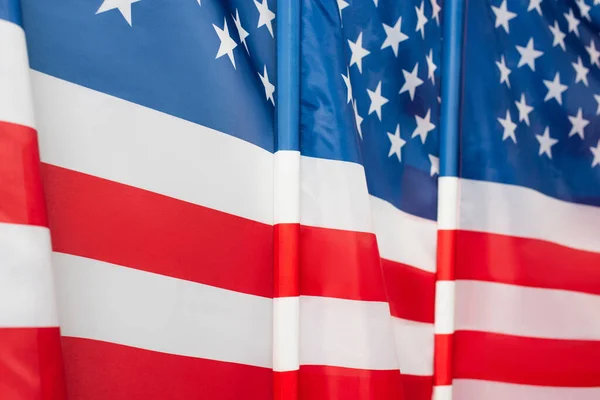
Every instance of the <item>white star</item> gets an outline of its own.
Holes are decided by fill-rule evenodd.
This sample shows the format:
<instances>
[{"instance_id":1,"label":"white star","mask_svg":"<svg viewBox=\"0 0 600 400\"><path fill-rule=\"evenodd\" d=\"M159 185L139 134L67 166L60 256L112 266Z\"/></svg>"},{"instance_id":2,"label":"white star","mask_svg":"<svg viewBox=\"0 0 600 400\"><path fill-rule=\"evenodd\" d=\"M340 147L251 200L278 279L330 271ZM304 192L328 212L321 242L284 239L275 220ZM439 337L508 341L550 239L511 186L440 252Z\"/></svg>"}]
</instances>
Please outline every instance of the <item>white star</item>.
<instances>
[{"instance_id":1,"label":"white star","mask_svg":"<svg viewBox=\"0 0 600 400\"><path fill-rule=\"evenodd\" d=\"M563 14L565 17L568 23L568 31L569 33L574 32L577 37L579 37L579 32L578 27L580 22L575 16L573 13L572 9L569 9L569 14L565 13Z\"/></svg>"},{"instance_id":2,"label":"white star","mask_svg":"<svg viewBox=\"0 0 600 400\"><path fill-rule=\"evenodd\" d=\"M337 0L337 4L339 12L340 18L340 22L342 19L342 10L349 6L349 5L346 1L342 0Z\"/></svg>"},{"instance_id":3,"label":"white star","mask_svg":"<svg viewBox=\"0 0 600 400\"><path fill-rule=\"evenodd\" d=\"M590 147L590 151L591 151L593 155L592 168L596 166L596 165L600 165L600 139L595 147Z\"/></svg>"},{"instance_id":4,"label":"white star","mask_svg":"<svg viewBox=\"0 0 600 400\"><path fill-rule=\"evenodd\" d=\"M96 12L96 14L99 14L117 8L130 26L132 26L132 21L131 4L141 1L142 0L104 0L100 7Z\"/></svg>"},{"instance_id":5,"label":"white star","mask_svg":"<svg viewBox=\"0 0 600 400\"><path fill-rule=\"evenodd\" d=\"M430 171L430 176L434 176L436 174L440 175L439 174L439 158L435 156L431 155L428 155L431 164Z\"/></svg>"},{"instance_id":6,"label":"white star","mask_svg":"<svg viewBox=\"0 0 600 400\"><path fill-rule=\"evenodd\" d=\"M236 8L236 13L235 17L232 15L236 28L238 32L238 35L242 44L244 45L248 54L249 54L248 45L247 47L246 39L249 35L249 33L242 27L241 22L238 11Z\"/></svg>"},{"instance_id":7,"label":"white star","mask_svg":"<svg viewBox=\"0 0 600 400\"><path fill-rule=\"evenodd\" d=\"M353 98L352 87L350 79L350 75L348 67L347 70L347 75L341 74L342 77L347 88L347 103L349 103L351 102Z\"/></svg>"},{"instance_id":8,"label":"white star","mask_svg":"<svg viewBox=\"0 0 600 400\"><path fill-rule=\"evenodd\" d=\"M535 135L540 147L538 155L540 156L546 154L551 160L552 156L551 151L551 147L556 144L559 140L549 137L549 129L547 126L544 131L543 135Z\"/></svg>"},{"instance_id":9,"label":"white star","mask_svg":"<svg viewBox=\"0 0 600 400\"><path fill-rule=\"evenodd\" d=\"M542 0L530 0L529 5L527 11L531 11L535 9L541 17L542 13L541 8L541 4Z\"/></svg>"},{"instance_id":10,"label":"white star","mask_svg":"<svg viewBox=\"0 0 600 400\"><path fill-rule=\"evenodd\" d=\"M402 19L403 18L399 17L396 23L393 27L383 24L383 26L386 36L385 40L381 47L381 49L388 47L392 47L395 56L397 56L399 43L400 43L408 39L408 36L401 32L401 27Z\"/></svg>"},{"instance_id":11,"label":"white star","mask_svg":"<svg viewBox=\"0 0 600 400\"><path fill-rule=\"evenodd\" d=\"M405 82L401 89L399 93L401 94L408 91L412 101L414 98L415 92L417 87L424 83L417 75L418 71L418 63L416 63L411 73L406 70L402 70L405 80Z\"/></svg>"},{"instance_id":12,"label":"white star","mask_svg":"<svg viewBox=\"0 0 600 400\"><path fill-rule=\"evenodd\" d=\"M515 103L518 109L519 113L519 122L524 121L528 127L530 124L529 118L529 114L533 111L534 107L527 105L524 92L522 93L520 101L515 101Z\"/></svg>"},{"instance_id":13,"label":"white star","mask_svg":"<svg viewBox=\"0 0 600 400\"><path fill-rule=\"evenodd\" d=\"M422 37L424 40L424 29L425 25L428 21L428 20L425 15L424 10L424 2L423 0L419 8L415 6L417 17L417 19L416 32L421 31Z\"/></svg>"},{"instance_id":14,"label":"white star","mask_svg":"<svg viewBox=\"0 0 600 400\"><path fill-rule=\"evenodd\" d=\"M395 153L400 162L402 161L401 154L401 148L405 145L406 141L400 137L400 128L398 124L396 130L394 134L387 132L388 137L391 143L389 152L387 157L391 157Z\"/></svg>"},{"instance_id":15,"label":"white star","mask_svg":"<svg viewBox=\"0 0 600 400\"><path fill-rule=\"evenodd\" d=\"M417 126L413 132L411 138L418 136L420 136L422 143L425 143L427 136L430 131L434 130L436 126L430 121L430 109L428 109L426 116L423 118L417 115L415 115Z\"/></svg>"},{"instance_id":16,"label":"white star","mask_svg":"<svg viewBox=\"0 0 600 400\"><path fill-rule=\"evenodd\" d=\"M536 50L534 48L533 38L530 38L528 42L526 47L516 46L516 48L520 55L520 59L518 64L518 68L524 65L528 65L532 71L535 71L535 60L540 57L544 54L542 51Z\"/></svg>"},{"instance_id":17,"label":"white star","mask_svg":"<svg viewBox=\"0 0 600 400\"><path fill-rule=\"evenodd\" d=\"M388 103L388 99L381 95L381 86L382 82L380 81L377 86L375 91L370 91L372 90L367 89L368 94L371 102L369 110L368 115L372 114L375 111L380 121L381 121L381 112L382 106Z\"/></svg>"},{"instance_id":18,"label":"white star","mask_svg":"<svg viewBox=\"0 0 600 400\"><path fill-rule=\"evenodd\" d=\"M594 0L593 6L594 5L595 6L600 4L600 0Z\"/></svg>"},{"instance_id":19,"label":"white star","mask_svg":"<svg viewBox=\"0 0 600 400\"><path fill-rule=\"evenodd\" d=\"M373 0L376 7L378 6L378 0Z\"/></svg>"},{"instance_id":20,"label":"white star","mask_svg":"<svg viewBox=\"0 0 600 400\"><path fill-rule=\"evenodd\" d=\"M214 28L220 40L220 46L217 54L215 58L216 60L226 54L229 58L235 70L236 66L233 51L236 46L237 48L237 43L230 37L227 23L224 17L224 28L222 29L217 26L213 23L213 28Z\"/></svg>"},{"instance_id":21,"label":"white star","mask_svg":"<svg viewBox=\"0 0 600 400\"><path fill-rule=\"evenodd\" d=\"M560 29L559 24L558 26L558 21L555 21L553 26L548 26L551 31L554 39L553 40L553 47L560 45L564 52L566 50L565 44L564 40L566 36Z\"/></svg>"},{"instance_id":22,"label":"white star","mask_svg":"<svg viewBox=\"0 0 600 400\"><path fill-rule=\"evenodd\" d=\"M572 62L572 65L575 70L576 74L575 83L582 82L583 82L586 87L588 86L588 81L587 76L589 72L589 68L585 67L582 63L582 60L580 56L578 58L578 62L576 63Z\"/></svg>"},{"instance_id":23,"label":"white star","mask_svg":"<svg viewBox=\"0 0 600 400\"><path fill-rule=\"evenodd\" d=\"M567 90L568 86L564 85L560 83L560 76L558 72L557 72L553 81L543 80L543 82L547 88L548 91L544 99L545 102L549 100L554 98L558 103L558 104L562 105L562 93Z\"/></svg>"},{"instance_id":24,"label":"white star","mask_svg":"<svg viewBox=\"0 0 600 400\"><path fill-rule=\"evenodd\" d=\"M506 0L503 0L500 7L491 6L496 18L495 24L495 28L502 26L508 34L509 32L509 21L517 16L517 14L513 12L507 10Z\"/></svg>"},{"instance_id":25,"label":"white star","mask_svg":"<svg viewBox=\"0 0 600 400\"><path fill-rule=\"evenodd\" d=\"M362 59L371 53L362 47L362 31L355 42L348 40L349 45L352 53L350 63L350 67L355 64L357 65L359 72L363 73L362 72Z\"/></svg>"},{"instance_id":26,"label":"white star","mask_svg":"<svg viewBox=\"0 0 600 400\"><path fill-rule=\"evenodd\" d=\"M430 1L432 8L432 19L435 19L438 26L439 26L439 14L441 10L441 8L437 2L436 0L430 0Z\"/></svg>"},{"instance_id":27,"label":"white star","mask_svg":"<svg viewBox=\"0 0 600 400\"><path fill-rule=\"evenodd\" d=\"M363 119L358 113L356 100L354 100L353 103L353 108L355 119L356 127L360 137L362 140L362 134L361 125L363 121Z\"/></svg>"},{"instance_id":28,"label":"white star","mask_svg":"<svg viewBox=\"0 0 600 400\"><path fill-rule=\"evenodd\" d=\"M265 90L266 99L271 101L273 105L275 105L274 101L274 97L275 87L269 80L266 64L264 67L264 76L259 73L258 73Z\"/></svg>"},{"instance_id":29,"label":"white star","mask_svg":"<svg viewBox=\"0 0 600 400\"><path fill-rule=\"evenodd\" d=\"M594 97L597 102L597 110L596 115L600 115L600 95L594 94Z\"/></svg>"},{"instance_id":30,"label":"white star","mask_svg":"<svg viewBox=\"0 0 600 400\"><path fill-rule=\"evenodd\" d=\"M433 58L432 49L430 49L430 51L429 55L426 55L426 58L428 70L428 78L432 80L432 84L435 84L435 78L434 73L437 68L436 64L433 62Z\"/></svg>"},{"instance_id":31,"label":"white star","mask_svg":"<svg viewBox=\"0 0 600 400\"><path fill-rule=\"evenodd\" d=\"M590 40L590 44L589 46L585 46L587 52L588 52L590 59L590 63L593 65L600 66L600 62L599 60L600 56L600 52L596 49L594 40L592 39Z\"/></svg>"},{"instance_id":32,"label":"white star","mask_svg":"<svg viewBox=\"0 0 600 400\"><path fill-rule=\"evenodd\" d=\"M497 118L498 122L502 125L503 129L503 134L502 141L506 140L507 138L511 138L514 143L517 143L515 132L517 125L513 122L511 118L510 112L511 111L507 110L505 119Z\"/></svg>"},{"instance_id":33,"label":"white star","mask_svg":"<svg viewBox=\"0 0 600 400\"><path fill-rule=\"evenodd\" d=\"M511 72L511 70L507 67L505 63L504 57L502 54L501 58L501 62L496 61L496 64L500 71L501 76L500 79L500 84L506 82L507 85L510 89L510 83L509 76Z\"/></svg>"},{"instance_id":34,"label":"white star","mask_svg":"<svg viewBox=\"0 0 600 400\"><path fill-rule=\"evenodd\" d=\"M585 0L577 0L575 1L580 11L581 16L585 18L589 21L591 21L591 19L589 13L591 9L591 7L585 3Z\"/></svg>"},{"instance_id":35,"label":"white star","mask_svg":"<svg viewBox=\"0 0 600 400\"><path fill-rule=\"evenodd\" d=\"M576 117L568 116L568 118L572 125L572 129L569 133L569 137L570 137L576 134L580 136L581 139L584 139L584 130L590 122L583 118L582 111L579 107Z\"/></svg>"},{"instance_id":36,"label":"white star","mask_svg":"<svg viewBox=\"0 0 600 400\"><path fill-rule=\"evenodd\" d=\"M258 1L254 0L254 3L259 12L259 19L258 23L257 28L266 25L268 30L272 37L274 37L273 31L272 22L275 18L275 14L268 7L267 0L263 0L261 4Z\"/></svg>"}]
</instances>

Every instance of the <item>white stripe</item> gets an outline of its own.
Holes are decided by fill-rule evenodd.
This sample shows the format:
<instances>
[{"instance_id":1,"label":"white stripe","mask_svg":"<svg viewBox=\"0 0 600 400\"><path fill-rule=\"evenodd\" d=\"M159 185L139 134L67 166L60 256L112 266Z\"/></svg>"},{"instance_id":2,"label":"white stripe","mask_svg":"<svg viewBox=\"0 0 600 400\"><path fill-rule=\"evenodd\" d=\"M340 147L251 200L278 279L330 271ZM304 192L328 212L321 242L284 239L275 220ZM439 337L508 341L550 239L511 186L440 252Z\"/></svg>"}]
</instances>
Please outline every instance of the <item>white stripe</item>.
<instances>
[{"instance_id":1,"label":"white stripe","mask_svg":"<svg viewBox=\"0 0 600 400\"><path fill-rule=\"evenodd\" d=\"M460 224L461 229L486 232L544 240L583 250L600 252L600 208L557 200L528 188L497 183L460 179L460 201L461 205Z\"/></svg>"},{"instance_id":2,"label":"white stripe","mask_svg":"<svg viewBox=\"0 0 600 400\"><path fill-rule=\"evenodd\" d=\"M44 162L159 193L182 200L269 224L273 222L273 157L271 153L234 137L211 129L37 72L32 71L35 105L38 119L41 158Z\"/></svg>"},{"instance_id":3,"label":"white stripe","mask_svg":"<svg viewBox=\"0 0 600 400\"><path fill-rule=\"evenodd\" d=\"M436 281L435 304L435 334L452 334L455 329L455 305L456 287L454 281Z\"/></svg>"},{"instance_id":4,"label":"white stripe","mask_svg":"<svg viewBox=\"0 0 600 400\"><path fill-rule=\"evenodd\" d=\"M300 153L297 151L279 151L274 154L274 223L299 223L300 219Z\"/></svg>"},{"instance_id":5,"label":"white stripe","mask_svg":"<svg viewBox=\"0 0 600 400\"><path fill-rule=\"evenodd\" d=\"M300 221L304 225L363 232L375 232L381 257L389 260L406 264L430 272L435 272L436 268L435 254L437 233L435 222L408 214L398 209L388 202L373 196L369 197L363 165L341 161L306 157L301 158L301 212Z\"/></svg>"},{"instance_id":6,"label":"white stripe","mask_svg":"<svg viewBox=\"0 0 600 400\"><path fill-rule=\"evenodd\" d=\"M397 355L400 370L403 374L423 376L433 376L434 337L433 324L424 323L396 318L392 318Z\"/></svg>"},{"instance_id":7,"label":"white stripe","mask_svg":"<svg viewBox=\"0 0 600 400\"><path fill-rule=\"evenodd\" d=\"M5 121L19 124L31 127L35 127L34 113L32 108L31 91L29 77L29 68L25 37L24 33L21 27L13 23L0 19L0 121Z\"/></svg>"},{"instance_id":8,"label":"white stripe","mask_svg":"<svg viewBox=\"0 0 600 400\"><path fill-rule=\"evenodd\" d=\"M371 195L371 208L380 255L383 258L415 267L430 272L436 272L436 244L437 234L435 222L406 213L398 209L391 204Z\"/></svg>"},{"instance_id":9,"label":"white stripe","mask_svg":"<svg viewBox=\"0 0 600 400\"><path fill-rule=\"evenodd\" d=\"M600 387L579 388L569 387L553 387L535 386L478 380L460 379L453 380L454 392L453 400L561 400L596 400L600 399Z\"/></svg>"},{"instance_id":10,"label":"white stripe","mask_svg":"<svg viewBox=\"0 0 600 400\"><path fill-rule=\"evenodd\" d=\"M55 252L54 261L57 277L59 311L63 335L98 340L167 353L232 362L269 368L273 367L273 300L235 292L94 260ZM394 337L387 303L355 301L318 297L300 297L300 340L299 359L302 364L327 365L363 369L398 369L394 347ZM293 353L277 361L276 369L290 369ZM279 308L283 311L290 311L291 303ZM284 304L279 299L275 308Z\"/></svg>"},{"instance_id":11,"label":"white stripe","mask_svg":"<svg viewBox=\"0 0 600 400\"><path fill-rule=\"evenodd\" d=\"M398 369L398 364L394 350L394 340L388 303L358 301L330 298L302 296L300 306L300 360L302 365L325 365L364 369L382 370L387 369Z\"/></svg>"},{"instance_id":12,"label":"white stripe","mask_svg":"<svg viewBox=\"0 0 600 400\"><path fill-rule=\"evenodd\" d=\"M600 340L600 296L563 290L535 288L479 281L457 280L456 285L456 329L491 332L519 336L574 340Z\"/></svg>"},{"instance_id":13,"label":"white stripe","mask_svg":"<svg viewBox=\"0 0 600 400\"><path fill-rule=\"evenodd\" d=\"M299 346L300 340L299 333L300 313L299 315L300 303L299 297L284 297L273 299L273 371L289 371L298 370L299 366Z\"/></svg>"},{"instance_id":14,"label":"white stripe","mask_svg":"<svg viewBox=\"0 0 600 400\"><path fill-rule=\"evenodd\" d=\"M453 400L453 395L452 396L453 390L451 389L453 389L451 385L444 385L442 386L434 386L433 389L433 394L432 399L435 400ZM480 398L482 399L477 399L480 400L489 400L486 398ZM509 398L505 399L503 400L509 400L507 399ZM456 400L455 396L454 400Z\"/></svg>"},{"instance_id":15,"label":"white stripe","mask_svg":"<svg viewBox=\"0 0 600 400\"><path fill-rule=\"evenodd\" d=\"M47 228L34 226L0 223L0 327L45 327L58 326L51 263L51 252L50 235Z\"/></svg>"},{"instance_id":16,"label":"white stripe","mask_svg":"<svg viewBox=\"0 0 600 400\"><path fill-rule=\"evenodd\" d=\"M167 353L266 367L271 368L272 302L268 299L123 267L90 259L55 252L53 259L57 274L58 302L63 336L93 339Z\"/></svg>"},{"instance_id":17,"label":"white stripe","mask_svg":"<svg viewBox=\"0 0 600 400\"><path fill-rule=\"evenodd\" d=\"M459 178L447 176L443 176L438 179L438 228L444 230L456 229L458 221L459 211Z\"/></svg>"},{"instance_id":18,"label":"white stripe","mask_svg":"<svg viewBox=\"0 0 600 400\"><path fill-rule=\"evenodd\" d=\"M301 223L304 225L363 232L373 232L369 198L364 170L361 165L354 163L307 157L302 157L301 164Z\"/></svg>"}]
</instances>

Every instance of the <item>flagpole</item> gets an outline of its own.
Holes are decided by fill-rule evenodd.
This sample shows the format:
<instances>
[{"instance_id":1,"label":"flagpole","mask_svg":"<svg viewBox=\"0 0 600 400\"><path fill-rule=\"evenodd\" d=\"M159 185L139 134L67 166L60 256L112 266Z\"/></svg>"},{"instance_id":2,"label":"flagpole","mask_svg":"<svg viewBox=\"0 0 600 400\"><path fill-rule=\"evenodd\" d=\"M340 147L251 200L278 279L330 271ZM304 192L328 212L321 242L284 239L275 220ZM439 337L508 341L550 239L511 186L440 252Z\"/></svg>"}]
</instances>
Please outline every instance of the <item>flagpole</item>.
<instances>
[{"instance_id":1,"label":"flagpole","mask_svg":"<svg viewBox=\"0 0 600 400\"><path fill-rule=\"evenodd\" d=\"M300 97L300 26L301 0L277 0L276 39L277 80L276 93L276 121L274 171L274 268L273 283L274 287L273 316L273 400L296 400L298 395L299 351L299 306L299 263L300 175L299 105Z\"/></svg>"},{"instance_id":2,"label":"flagpole","mask_svg":"<svg viewBox=\"0 0 600 400\"><path fill-rule=\"evenodd\" d=\"M458 225L459 199L459 188L460 122L462 50L464 14L464 7L466 0L446 0L444 4L444 24L442 48L442 68L444 72L442 78L440 150L440 177L438 181L438 237L435 312L434 381L433 400L452 400L454 318L455 314L455 254L456 232Z\"/></svg>"},{"instance_id":3,"label":"flagpole","mask_svg":"<svg viewBox=\"0 0 600 400\"><path fill-rule=\"evenodd\" d=\"M277 62L277 120L277 150L299 150L299 113L300 45L300 0L277 0L278 17L276 42Z\"/></svg>"}]
</instances>

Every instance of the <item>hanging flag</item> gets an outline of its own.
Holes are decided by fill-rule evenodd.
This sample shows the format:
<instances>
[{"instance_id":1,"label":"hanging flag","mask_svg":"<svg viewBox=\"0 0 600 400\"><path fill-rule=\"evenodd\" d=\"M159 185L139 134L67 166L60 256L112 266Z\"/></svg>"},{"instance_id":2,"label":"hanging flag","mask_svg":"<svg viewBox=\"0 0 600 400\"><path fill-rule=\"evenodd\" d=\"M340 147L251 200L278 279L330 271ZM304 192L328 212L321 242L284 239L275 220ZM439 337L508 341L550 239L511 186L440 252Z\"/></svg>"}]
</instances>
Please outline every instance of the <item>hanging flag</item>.
<instances>
[{"instance_id":1,"label":"hanging flag","mask_svg":"<svg viewBox=\"0 0 600 400\"><path fill-rule=\"evenodd\" d=\"M441 399L470 400L595 399L600 397L600 368L596 360L600 354L600 121L599 29L600 9L590 1L535 1L490 0L466 2L464 18L462 93L460 108L460 159L459 178L442 177L439 186L451 187L458 196L455 203L446 197L447 214L454 217L439 223L446 237L454 237L453 246L446 256L453 259L454 276L437 286L445 300L455 302L440 319L445 330L447 347L439 355L454 355L436 377Z\"/></svg>"},{"instance_id":2,"label":"hanging flag","mask_svg":"<svg viewBox=\"0 0 600 400\"><path fill-rule=\"evenodd\" d=\"M51 252L50 237L40 177L40 164L35 120L32 104L25 39L18 2L4 2L0 6L0 399L63 399L65 393L59 331L51 264Z\"/></svg>"},{"instance_id":3,"label":"hanging flag","mask_svg":"<svg viewBox=\"0 0 600 400\"><path fill-rule=\"evenodd\" d=\"M342 11L352 21L343 29L337 4L325 4L324 14L310 15L311 3L304 4L303 59L308 61L323 49L313 48L308 36L322 33L337 39L336 67L327 72L335 86L322 109L335 108L334 120L306 108L318 92L303 94L299 145L286 146L274 129L277 74L275 63L276 11L274 1L182 2L163 4L145 1L39 2L24 0L22 6L30 60L34 103L40 138L41 172L53 243L53 260L68 396L76 399L187 398L288 398L317 399L428 398L431 394L437 155L438 75L434 75L440 47L438 22L429 23L428 50L423 50L425 13L431 5L401 8L370 3ZM353 62L358 33L372 49L371 61ZM362 11L382 20L374 27L358 25ZM320 77L302 73L302 90L318 83ZM398 49L400 30L413 31L405 49ZM393 70L402 65L406 74L401 82ZM411 138L412 151L401 150L402 142ZM379 84L359 78L361 73L377 78ZM357 87L349 105L347 87ZM382 100L398 95L382 110ZM388 164L391 173L377 178ZM315 25L326 15L329 25ZM377 72L379 61L389 70ZM415 112L404 109L414 101ZM411 55L407 65L401 54Z\"/></svg>"},{"instance_id":4,"label":"hanging flag","mask_svg":"<svg viewBox=\"0 0 600 400\"><path fill-rule=\"evenodd\" d=\"M41 171L51 232L68 399L232 399L236 398L263 399L272 397L273 197L274 102L275 82L274 1L203 2L101 1L26 1L21 2L30 60L32 85L40 140Z\"/></svg>"}]
</instances>

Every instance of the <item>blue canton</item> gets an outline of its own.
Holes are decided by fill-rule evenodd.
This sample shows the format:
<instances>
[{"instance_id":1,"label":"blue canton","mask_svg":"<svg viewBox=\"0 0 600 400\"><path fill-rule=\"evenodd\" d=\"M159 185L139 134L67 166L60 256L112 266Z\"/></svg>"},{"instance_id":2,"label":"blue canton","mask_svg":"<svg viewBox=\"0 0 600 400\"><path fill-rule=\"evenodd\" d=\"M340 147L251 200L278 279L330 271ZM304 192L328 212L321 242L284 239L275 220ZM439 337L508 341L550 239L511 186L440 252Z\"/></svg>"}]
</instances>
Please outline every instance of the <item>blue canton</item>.
<instances>
[{"instance_id":1,"label":"blue canton","mask_svg":"<svg viewBox=\"0 0 600 400\"><path fill-rule=\"evenodd\" d=\"M558 199L590 205L600 206L600 32L600 0L583 0L487 0L468 2L464 47L461 152L461 175L466 178L526 186Z\"/></svg>"},{"instance_id":2,"label":"blue canton","mask_svg":"<svg viewBox=\"0 0 600 400\"><path fill-rule=\"evenodd\" d=\"M302 67L301 150L304 155L361 163L365 167L369 192L412 214L434 220L436 216L437 192L437 176L439 172L439 138L441 39L441 5L435 0L402 2L387 0L304 0L302 11Z\"/></svg>"}]
</instances>

